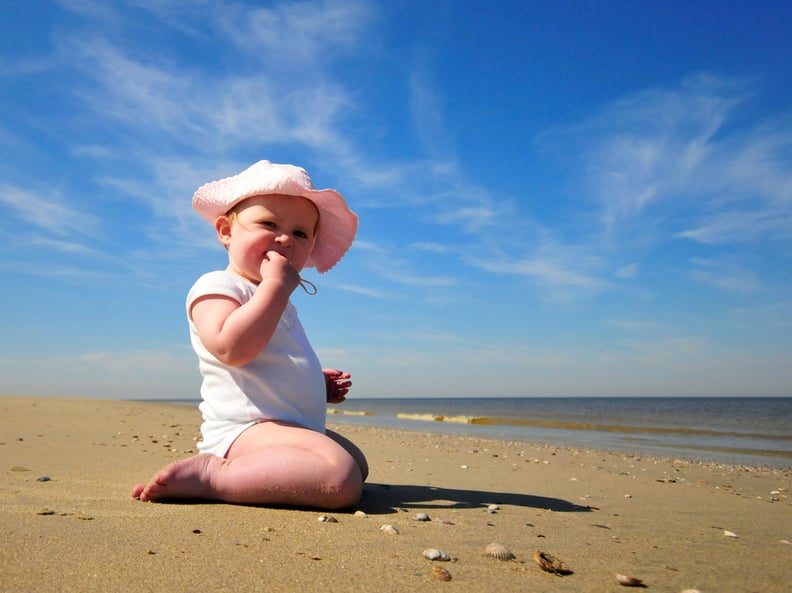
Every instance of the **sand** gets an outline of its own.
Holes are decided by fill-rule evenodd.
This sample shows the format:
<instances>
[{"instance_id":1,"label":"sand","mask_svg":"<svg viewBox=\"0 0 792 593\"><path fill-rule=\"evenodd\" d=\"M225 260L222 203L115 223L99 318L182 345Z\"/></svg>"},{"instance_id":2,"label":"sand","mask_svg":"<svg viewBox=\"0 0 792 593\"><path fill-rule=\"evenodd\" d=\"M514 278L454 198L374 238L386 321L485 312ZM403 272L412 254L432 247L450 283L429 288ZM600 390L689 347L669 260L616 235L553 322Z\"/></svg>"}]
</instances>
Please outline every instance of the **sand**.
<instances>
[{"instance_id":1,"label":"sand","mask_svg":"<svg viewBox=\"0 0 792 593\"><path fill-rule=\"evenodd\" d=\"M381 593L393 591L600 592L625 590L614 580L617 572L641 578L651 591L669 591L788 593L792 579L792 471L672 460L543 445L330 424L363 448L372 469L362 501L347 512L209 504L143 503L128 496L132 484L146 480L165 463L194 453L199 416L191 407L134 402L21 397L0 397L0 526L5 536L0 552L0 591L5 593L74 591L83 593L124 591L181 592L339 591ZM573 573L561 577L541 570L531 556L538 549L565 561ZM506 562L484 556L485 547L493 541L505 545L517 558ZM450 555L450 562L430 561L421 555L426 548L438 548ZM444 567L452 580L440 581L432 572L432 568ZM399 533L387 534L381 526L392 525ZM421 512L431 520L416 520Z\"/></svg>"}]
</instances>

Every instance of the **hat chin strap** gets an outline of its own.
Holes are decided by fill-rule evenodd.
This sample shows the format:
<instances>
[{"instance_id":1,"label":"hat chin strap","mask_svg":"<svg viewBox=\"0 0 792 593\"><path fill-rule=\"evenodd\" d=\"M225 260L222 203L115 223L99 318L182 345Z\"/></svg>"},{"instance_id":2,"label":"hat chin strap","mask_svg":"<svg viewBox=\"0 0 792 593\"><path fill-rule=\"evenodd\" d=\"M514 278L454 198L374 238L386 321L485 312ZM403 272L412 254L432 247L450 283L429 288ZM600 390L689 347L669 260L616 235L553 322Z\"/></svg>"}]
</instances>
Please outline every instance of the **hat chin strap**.
<instances>
[{"instance_id":1,"label":"hat chin strap","mask_svg":"<svg viewBox=\"0 0 792 593\"><path fill-rule=\"evenodd\" d=\"M306 279L300 277L300 284L301 288L305 291L305 293L311 296L318 294L318 288L313 283Z\"/></svg>"}]
</instances>

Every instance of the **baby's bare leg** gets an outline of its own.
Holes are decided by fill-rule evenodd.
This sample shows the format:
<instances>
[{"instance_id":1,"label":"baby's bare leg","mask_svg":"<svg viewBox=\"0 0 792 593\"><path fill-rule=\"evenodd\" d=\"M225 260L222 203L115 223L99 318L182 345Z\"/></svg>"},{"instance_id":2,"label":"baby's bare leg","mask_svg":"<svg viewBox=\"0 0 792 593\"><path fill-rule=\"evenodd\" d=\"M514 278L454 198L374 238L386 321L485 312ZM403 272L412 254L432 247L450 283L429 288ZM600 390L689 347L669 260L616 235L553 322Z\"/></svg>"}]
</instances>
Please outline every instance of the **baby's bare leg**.
<instances>
[{"instance_id":1,"label":"baby's bare leg","mask_svg":"<svg viewBox=\"0 0 792 593\"><path fill-rule=\"evenodd\" d=\"M138 496L143 500L158 500L172 498L198 498L248 504L285 504L323 508L343 508L356 503L362 492L363 476L357 462L347 450L330 437L310 430L278 422L263 422L250 427L234 442L225 459L210 455L201 455L176 462L162 469L148 484L136 486L132 491L132 496Z\"/></svg>"}]
</instances>

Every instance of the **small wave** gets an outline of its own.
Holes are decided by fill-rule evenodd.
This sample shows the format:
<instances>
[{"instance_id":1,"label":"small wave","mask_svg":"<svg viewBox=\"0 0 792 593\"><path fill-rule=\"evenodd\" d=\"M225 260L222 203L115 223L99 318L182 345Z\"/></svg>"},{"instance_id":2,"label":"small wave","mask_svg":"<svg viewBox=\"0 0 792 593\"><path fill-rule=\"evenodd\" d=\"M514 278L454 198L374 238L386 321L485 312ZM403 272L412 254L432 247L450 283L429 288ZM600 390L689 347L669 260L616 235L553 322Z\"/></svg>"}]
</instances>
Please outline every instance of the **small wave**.
<instances>
[{"instance_id":1,"label":"small wave","mask_svg":"<svg viewBox=\"0 0 792 593\"><path fill-rule=\"evenodd\" d=\"M689 435L759 439L785 441L792 441L792 435L757 433L751 433L731 432L692 428L605 424L565 421L536 420L530 419L459 415L447 416L437 414L419 413L398 413L396 417L406 420L426 421L481 425L503 425L558 429L576 431L673 435Z\"/></svg>"},{"instance_id":2,"label":"small wave","mask_svg":"<svg viewBox=\"0 0 792 593\"><path fill-rule=\"evenodd\" d=\"M406 420L429 421L441 421L446 417L431 414L411 413L397 413L397 418Z\"/></svg>"}]
</instances>

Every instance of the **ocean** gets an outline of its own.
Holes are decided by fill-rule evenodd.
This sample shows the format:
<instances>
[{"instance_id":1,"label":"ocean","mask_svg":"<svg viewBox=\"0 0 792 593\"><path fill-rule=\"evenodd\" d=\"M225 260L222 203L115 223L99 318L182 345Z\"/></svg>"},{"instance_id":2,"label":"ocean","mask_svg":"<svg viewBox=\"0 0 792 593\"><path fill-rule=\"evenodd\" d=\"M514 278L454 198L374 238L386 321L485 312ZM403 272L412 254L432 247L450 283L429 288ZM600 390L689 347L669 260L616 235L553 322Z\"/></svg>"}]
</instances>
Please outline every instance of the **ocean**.
<instances>
[{"instance_id":1,"label":"ocean","mask_svg":"<svg viewBox=\"0 0 792 593\"><path fill-rule=\"evenodd\" d=\"M410 430L439 434L464 435L620 452L744 465L792 468L792 397L590 397L474 398L351 398L342 404L328 406L328 424L347 424Z\"/></svg>"},{"instance_id":2,"label":"ocean","mask_svg":"<svg viewBox=\"0 0 792 593\"><path fill-rule=\"evenodd\" d=\"M353 424L439 433L465 435L557 445L746 465L792 468L792 397L596 397L538 398L506 398L350 399L338 406L329 406L328 423Z\"/></svg>"}]
</instances>

